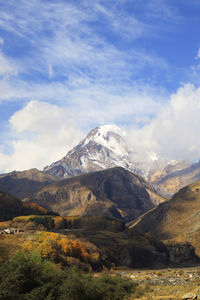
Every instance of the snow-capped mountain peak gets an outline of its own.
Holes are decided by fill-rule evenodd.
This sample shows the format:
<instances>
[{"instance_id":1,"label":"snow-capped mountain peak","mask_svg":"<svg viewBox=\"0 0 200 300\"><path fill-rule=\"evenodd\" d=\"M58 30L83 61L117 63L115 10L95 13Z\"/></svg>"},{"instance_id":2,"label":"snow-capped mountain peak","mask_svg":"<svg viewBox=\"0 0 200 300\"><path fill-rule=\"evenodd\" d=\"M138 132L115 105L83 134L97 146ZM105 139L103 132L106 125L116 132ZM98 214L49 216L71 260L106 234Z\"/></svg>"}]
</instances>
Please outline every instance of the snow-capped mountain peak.
<instances>
[{"instance_id":1,"label":"snow-capped mountain peak","mask_svg":"<svg viewBox=\"0 0 200 300\"><path fill-rule=\"evenodd\" d=\"M129 153L130 151L126 143L126 132L121 129L115 125L104 125L95 128L75 147L70 151L67 154L64 158L57 162L45 168L45 171L53 175L60 177L67 177L99 170L113 167L118 166L126 167L130 164L129 159Z\"/></svg>"},{"instance_id":2,"label":"snow-capped mountain peak","mask_svg":"<svg viewBox=\"0 0 200 300\"><path fill-rule=\"evenodd\" d=\"M44 170L49 173L60 178L65 178L95 171L97 171L114 167L119 166L141 175L147 179L148 179L150 173L155 170L165 168L166 162L159 158L153 153L147 153L141 159L141 155L128 146L127 139L127 133L115 125L104 125L95 128L89 132L89 133L80 143L67 153L67 155L60 160L46 167Z\"/></svg>"},{"instance_id":3,"label":"snow-capped mountain peak","mask_svg":"<svg viewBox=\"0 0 200 300\"><path fill-rule=\"evenodd\" d=\"M104 125L100 127L97 127L90 132L85 139L84 138L82 145L80 142L81 147L83 147L92 142L96 144L100 145L108 149L109 149L119 155L123 155L127 154L127 152L126 147L127 149L125 138L126 140L127 133L115 125Z\"/></svg>"}]
</instances>

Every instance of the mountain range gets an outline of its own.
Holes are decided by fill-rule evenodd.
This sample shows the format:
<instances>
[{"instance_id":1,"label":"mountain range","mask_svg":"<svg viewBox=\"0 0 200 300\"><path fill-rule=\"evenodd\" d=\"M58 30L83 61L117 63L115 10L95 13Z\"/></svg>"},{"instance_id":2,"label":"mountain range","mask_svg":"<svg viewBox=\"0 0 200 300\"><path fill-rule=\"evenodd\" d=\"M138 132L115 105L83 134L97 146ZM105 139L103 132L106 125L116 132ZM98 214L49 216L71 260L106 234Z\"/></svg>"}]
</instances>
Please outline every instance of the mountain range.
<instances>
[{"instance_id":1,"label":"mountain range","mask_svg":"<svg viewBox=\"0 0 200 300\"><path fill-rule=\"evenodd\" d=\"M80 175L115 167L122 167L129 171L144 177L156 190L160 195L169 198L181 188L200 179L200 161L192 164L184 161L167 161L163 159L147 155L146 159L142 160L139 154L132 148L128 145L128 141L127 133L115 125L105 125L94 129L76 146L65 155L62 159L47 166L41 171L34 169L19 172L15 171L5 174L0 175L0 187L3 191L8 192L16 196L22 200L26 198L33 199L37 194L41 190L46 186L56 181ZM157 200L157 205L161 200Z\"/></svg>"},{"instance_id":2,"label":"mountain range","mask_svg":"<svg viewBox=\"0 0 200 300\"><path fill-rule=\"evenodd\" d=\"M195 181L200 179L200 163L190 163L185 161L169 160L159 158L155 155L150 155L146 152L146 157L141 157L139 153L134 149L129 146L127 133L115 125L105 125L94 129L76 146L71 150L60 160L44 168L44 171L60 179L72 177L78 175L101 170L119 166L142 176L156 188L160 194L169 198L182 187Z\"/></svg>"}]
</instances>

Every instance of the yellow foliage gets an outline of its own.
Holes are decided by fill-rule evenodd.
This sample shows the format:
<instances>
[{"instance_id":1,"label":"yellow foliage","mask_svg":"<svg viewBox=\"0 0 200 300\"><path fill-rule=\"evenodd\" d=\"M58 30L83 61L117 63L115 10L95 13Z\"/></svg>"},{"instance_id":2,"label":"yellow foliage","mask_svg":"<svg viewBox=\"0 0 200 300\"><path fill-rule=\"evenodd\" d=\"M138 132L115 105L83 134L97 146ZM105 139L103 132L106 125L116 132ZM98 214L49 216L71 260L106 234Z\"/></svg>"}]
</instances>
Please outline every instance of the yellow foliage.
<instances>
[{"instance_id":1,"label":"yellow foliage","mask_svg":"<svg viewBox=\"0 0 200 300\"><path fill-rule=\"evenodd\" d=\"M23 246L23 248L29 251L35 250L40 251L43 258L48 258L46 259L54 260L60 255L75 257L83 261L87 262L89 258L89 254L84 246L80 241L68 239L56 233L48 232L42 232L38 234L37 234L34 240L30 240L25 242Z\"/></svg>"}]
</instances>

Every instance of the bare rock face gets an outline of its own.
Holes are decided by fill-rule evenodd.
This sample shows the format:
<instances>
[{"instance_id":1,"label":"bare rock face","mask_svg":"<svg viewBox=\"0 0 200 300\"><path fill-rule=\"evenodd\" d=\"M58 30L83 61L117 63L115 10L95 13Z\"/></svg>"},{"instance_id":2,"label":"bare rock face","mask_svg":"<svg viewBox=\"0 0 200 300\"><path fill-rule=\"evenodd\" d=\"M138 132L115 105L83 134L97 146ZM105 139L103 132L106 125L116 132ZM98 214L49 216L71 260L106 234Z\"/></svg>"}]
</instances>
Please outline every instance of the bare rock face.
<instances>
[{"instance_id":1,"label":"bare rock face","mask_svg":"<svg viewBox=\"0 0 200 300\"><path fill-rule=\"evenodd\" d=\"M62 215L68 216L81 215L91 215L95 216L99 215L117 218L125 221L126 222L132 220L155 206L155 205L151 199L155 200L158 196L155 191L143 178L120 167L110 169L83 175L72 178L62 180L52 184L42 189L35 197L40 204Z\"/></svg>"},{"instance_id":2,"label":"bare rock face","mask_svg":"<svg viewBox=\"0 0 200 300\"><path fill-rule=\"evenodd\" d=\"M188 243L189 244L185 243L187 244L176 244L167 246L168 255L168 259L171 263L180 264L186 261L194 261L195 255L195 249Z\"/></svg>"},{"instance_id":3,"label":"bare rock face","mask_svg":"<svg viewBox=\"0 0 200 300\"><path fill-rule=\"evenodd\" d=\"M159 193L169 198L179 190L185 186L194 182L200 180L200 162L192 164L183 161L181 162L176 161L172 164L168 164L162 171L158 171L151 174L149 178L150 182L152 183Z\"/></svg>"}]
</instances>

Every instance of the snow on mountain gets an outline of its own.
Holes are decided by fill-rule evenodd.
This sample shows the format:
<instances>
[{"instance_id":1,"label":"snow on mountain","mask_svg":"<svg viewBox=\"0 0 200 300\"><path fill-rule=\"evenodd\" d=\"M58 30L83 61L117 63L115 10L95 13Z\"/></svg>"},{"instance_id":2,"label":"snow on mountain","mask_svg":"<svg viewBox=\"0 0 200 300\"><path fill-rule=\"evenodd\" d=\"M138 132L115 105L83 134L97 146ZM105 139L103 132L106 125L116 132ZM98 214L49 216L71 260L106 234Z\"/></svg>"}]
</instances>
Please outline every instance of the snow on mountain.
<instances>
[{"instance_id":1,"label":"snow on mountain","mask_svg":"<svg viewBox=\"0 0 200 300\"><path fill-rule=\"evenodd\" d=\"M119 166L123 167L144 177L149 180L153 179L152 174L154 174L156 179L162 172L158 174L158 171L163 170L166 166L174 168L176 164L175 160L170 164L164 160L159 158L153 153L146 153L145 157L141 157L139 152L138 153L128 146L127 139L127 133L115 125L105 125L103 126L97 127L91 131L89 133L78 145L68 152L65 157L49 166L45 167L44 171L60 178L65 178L74 176L95 171L97 171L114 167Z\"/></svg>"},{"instance_id":2,"label":"snow on mountain","mask_svg":"<svg viewBox=\"0 0 200 300\"><path fill-rule=\"evenodd\" d=\"M64 178L90 172L109 168L117 166L123 167L132 171L136 171L136 167L132 162L132 158L133 150L128 147L126 141L127 133L115 125L103 125L105 126L97 127L94 129L75 147L70 151L67 154L64 158L54 163L49 166L45 167L45 171L55 176L62 178Z\"/></svg>"}]
</instances>

